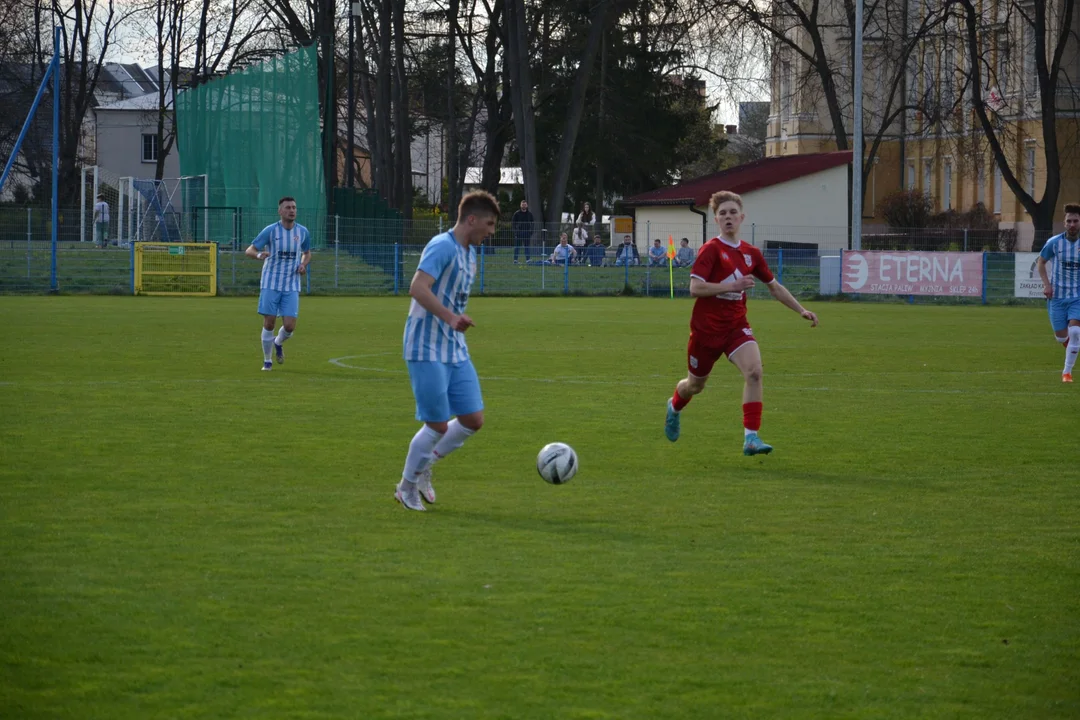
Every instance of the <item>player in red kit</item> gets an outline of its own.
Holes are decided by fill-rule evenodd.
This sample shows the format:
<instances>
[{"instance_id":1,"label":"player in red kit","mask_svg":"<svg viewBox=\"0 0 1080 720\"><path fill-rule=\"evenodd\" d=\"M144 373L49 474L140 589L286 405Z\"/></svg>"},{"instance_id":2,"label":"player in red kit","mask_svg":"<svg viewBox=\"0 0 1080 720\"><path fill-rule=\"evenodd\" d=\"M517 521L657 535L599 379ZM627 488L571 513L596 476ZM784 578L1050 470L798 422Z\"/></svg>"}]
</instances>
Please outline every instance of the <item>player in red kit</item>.
<instances>
[{"instance_id":1,"label":"player in red kit","mask_svg":"<svg viewBox=\"0 0 1080 720\"><path fill-rule=\"evenodd\" d=\"M744 216L740 195L722 190L711 197L710 206L722 234L702 246L691 269L690 294L697 299L693 308L688 346L688 375L677 384L673 397L668 401L665 434L671 442L677 441L680 433L680 413L693 396L703 391L714 364L723 354L742 372L745 382L743 393L744 455L768 454L773 448L758 437L762 412L762 362L759 348L746 318L746 291L753 287L756 278L766 283L773 297L811 322L812 328L818 324L817 316L805 308L773 276L760 250L736 238Z\"/></svg>"}]
</instances>

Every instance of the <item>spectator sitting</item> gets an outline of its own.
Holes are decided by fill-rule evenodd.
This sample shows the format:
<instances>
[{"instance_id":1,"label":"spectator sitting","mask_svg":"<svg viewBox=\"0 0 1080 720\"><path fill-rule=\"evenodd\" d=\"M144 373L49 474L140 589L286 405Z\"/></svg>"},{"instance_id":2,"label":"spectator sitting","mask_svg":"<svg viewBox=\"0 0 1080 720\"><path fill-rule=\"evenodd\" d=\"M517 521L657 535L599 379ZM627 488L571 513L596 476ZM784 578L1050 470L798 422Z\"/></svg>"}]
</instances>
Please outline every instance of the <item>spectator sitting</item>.
<instances>
[{"instance_id":1,"label":"spectator sitting","mask_svg":"<svg viewBox=\"0 0 1080 720\"><path fill-rule=\"evenodd\" d=\"M654 239L654 244L649 250L649 265L652 267L661 267L666 266L666 251L661 245L661 239Z\"/></svg>"},{"instance_id":2,"label":"spectator sitting","mask_svg":"<svg viewBox=\"0 0 1080 720\"><path fill-rule=\"evenodd\" d=\"M617 266L637 265L641 262L637 247L632 243L632 239L630 235L625 235L623 241L617 252L615 264Z\"/></svg>"},{"instance_id":3,"label":"spectator sitting","mask_svg":"<svg viewBox=\"0 0 1080 720\"><path fill-rule=\"evenodd\" d=\"M588 246L584 252L585 258L590 266L599 267L605 265L606 247L603 245L600 234L595 234L593 244Z\"/></svg>"},{"instance_id":4,"label":"spectator sitting","mask_svg":"<svg viewBox=\"0 0 1080 720\"><path fill-rule=\"evenodd\" d=\"M676 267L688 267L692 265L695 259L695 253L689 246L689 240L686 238L681 238L681 246L676 253L675 264Z\"/></svg>"},{"instance_id":5,"label":"spectator sitting","mask_svg":"<svg viewBox=\"0 0 1080 720\"><path fill-rule=\"evenodd\" d=\"M567 233L561 233L559 245L555 247L550 257L551 264L567 265L575 260L577 253L574 247L568 244Z\"/></svg>"}]
</instances>

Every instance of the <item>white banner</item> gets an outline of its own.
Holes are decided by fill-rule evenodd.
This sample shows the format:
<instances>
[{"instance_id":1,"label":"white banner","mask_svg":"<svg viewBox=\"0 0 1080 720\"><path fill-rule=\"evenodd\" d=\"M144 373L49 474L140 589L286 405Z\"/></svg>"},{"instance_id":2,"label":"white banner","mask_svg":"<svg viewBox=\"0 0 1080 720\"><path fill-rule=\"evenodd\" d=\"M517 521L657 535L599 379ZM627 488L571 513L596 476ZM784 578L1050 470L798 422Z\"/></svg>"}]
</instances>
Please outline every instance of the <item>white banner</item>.
<instances>
[{"instance_id":1,"label":"white banner","mask_svg":"<svg viewBox=\"0 0 1080 720\"><path fill-rule=\"evenodd\" d=\"M1018 298L1043 298L1043 284L1037 269L1036 264L1039 254L1028 252L1015 253L1015 273L1014 296ZM1052 262L1048 262L1046 268L1049 276L1052 271Z\"/></svg>"}]
</instances>

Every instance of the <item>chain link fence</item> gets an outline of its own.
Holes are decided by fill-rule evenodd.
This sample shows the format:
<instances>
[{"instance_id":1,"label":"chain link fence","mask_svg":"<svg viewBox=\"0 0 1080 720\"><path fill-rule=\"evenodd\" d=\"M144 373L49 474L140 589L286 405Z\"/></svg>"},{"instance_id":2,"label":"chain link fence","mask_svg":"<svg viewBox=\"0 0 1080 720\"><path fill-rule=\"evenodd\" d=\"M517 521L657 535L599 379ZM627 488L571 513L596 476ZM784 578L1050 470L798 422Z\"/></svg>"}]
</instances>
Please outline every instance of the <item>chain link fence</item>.
<instances>
[{"instance_id":1,"label":"chain link fence","mask_svg":"<svg viewBox=\"0 0 1080 720\"><path fill-rule=\"evenodd\" d=\"M570 239L575 226L563 223L516 225L504 220L479 252L474 295L601 295L688 296L690 267L680 264L668 269L666 237L662 239L663 254L650 255L652 227L637 225L630 232L615 233L610 225L590 226L587 244L579 234L577 247ZM61 210L56 251L54 255L48 209L0 207L0 293L65 293L132 294L134 283L134 251L121 237L103 248L80 239L79 209ZM332 216L302 217L298 220L313 232L313 260L302 285L306 294L372 295L405 294L427 240L449 228L436 216L411 221L350 219ZM981 252L983 270L979 297L890 293L845 293L846 297L859 300L951 303L1037 304L1039 297L1018 297L1022 273L1030 284L1037 281L1030 255L1014 255L1007 232L948 229L867 233L863 239L864 251ZM776 277L799 298L839 295L843 284L842 256L847 246L847 228L744 227L743 238L762 249ZM196 207L183 214L180 225L184 242L218 242L218 295L257 295L261 266L243 253L260 229L277 221L276 210ZM664 226L678 247L683 237L694 252L701 244L702 226ZM564 231L572 251L554 251ZM750 297L769 297L768 289L759 282Z\"/></svg>"}]
</instances>

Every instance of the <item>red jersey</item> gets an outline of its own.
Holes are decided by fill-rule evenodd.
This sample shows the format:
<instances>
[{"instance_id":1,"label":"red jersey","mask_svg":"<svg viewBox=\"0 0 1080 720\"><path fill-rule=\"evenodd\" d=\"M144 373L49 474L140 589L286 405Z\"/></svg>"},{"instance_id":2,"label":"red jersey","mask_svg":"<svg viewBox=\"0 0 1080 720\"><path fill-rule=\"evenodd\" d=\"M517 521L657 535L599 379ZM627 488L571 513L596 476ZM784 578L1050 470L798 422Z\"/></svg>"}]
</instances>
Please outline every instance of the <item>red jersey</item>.
<instances>
[{"instance_id":1,"label":"red jersey","mask_svg":"<svg viewBox=\"0 0 1080 720\"><path fill-rule=\"evenodd\" d=\"M702 246L691 269L691 276L709 283L718 283L736 280L750 274L767 284L775 279L760 250L741 240L737 246L732 246L717 236ZM692 332L707 335L717 335L729 332L731 328L745 322L746 310L746 297L744 292L733 292L710 297L698 297L693 308L690 326Z\"/></svg>"}]
</instances>

